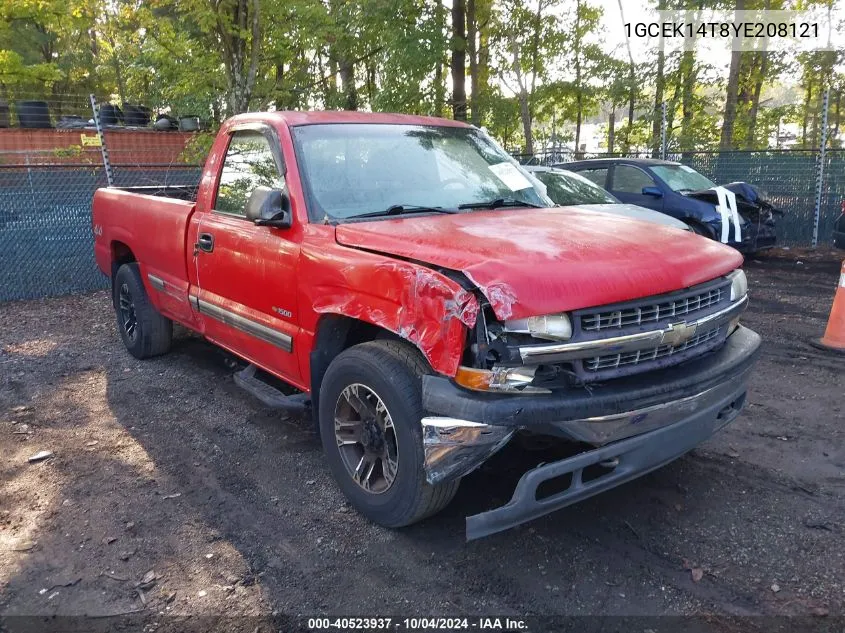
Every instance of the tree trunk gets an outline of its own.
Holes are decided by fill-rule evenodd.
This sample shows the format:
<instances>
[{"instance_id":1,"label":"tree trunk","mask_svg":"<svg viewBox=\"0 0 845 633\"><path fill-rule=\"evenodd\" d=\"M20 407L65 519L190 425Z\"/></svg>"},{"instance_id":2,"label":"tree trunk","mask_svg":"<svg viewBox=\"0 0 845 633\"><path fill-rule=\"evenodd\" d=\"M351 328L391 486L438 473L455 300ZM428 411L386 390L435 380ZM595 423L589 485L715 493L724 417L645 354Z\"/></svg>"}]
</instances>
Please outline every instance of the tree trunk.
<instances>
[{"instance_id":1,"label":"tree trunk","mask_svg":"<svg viewBox=\"0 0 845 633\"><path fill-rule=\"evenodd\" d=\"M366 87L368 100L371 107L375 99L376 93L376 63L369 59L365 64L366 78Z\"/></svg>"},{"instance_id":2,"label":"tree trunk","mask_svg":"<svg viewBox=\"0 0 845 633\"><path fill-rule=\"evenodd\" d=\"M682 83L681 102L682 114L680 140L679 144L684 151L682 159L686 161L692 157L690 153L694 148L694 138L693 123L695 90L698 70L696 66L695 37L684 39L684 49L681 59L680 67L681 75L680 79ZM685 19L697 27L703 7L703 0L699 0L695 12L687 11ZM667 136L673 127L667 125Z\"/></svg>"},{"instance_id":3,"label":"tree trunk","mask_svg":"<svg viewBox=\"0 0 845 633\"><path fill-rule=\"evenodd\" d=\"M228 7L231 11L231 15L227 17L218 14L216 26L217 33L223 52L223 58L228 88L227 103L230 115L248 111L256 77L261 46L260 37L260 17L259 0L237 0ZM246 33L250 36L251 42L247 42ZM217 8L226 11L225 5Z\"/></svg>"},{"instance_id":4,"label":"tree trunk","mask_svg":"<svg viewBox=\"0 0 845 633\"><path fill-rule=\"evenodd\" d=\"M762 86L768 67L768 51L764 50L758 53L759 59L759 65L755 79L751 100L749 115L749 122L748 133L746 141L746 149L754 149L756 145L756 127L759 109L759 105Z\"/></svg>"},{"instance_id":5,"label":"tree trunk","mask_svg":"<svg viewBox=\"0 0 845 633\"><path fill-rule=\"evenodd\" d=\"M683 70L681 103L682 107L682 114L680 140L681 147L685 150L684 157L687 161L690 157L689 151L694 150L694 141L692 128L694 111L694 93L697 76L695 49L691 47L683 52L681 66Z\"/></svg>"},{"instance_id":6,"label":"tree trunk","mask_svg":"<svg viewBox=\"0 0 845 633\"><path fill-rule=\"evenodd\" d=\"M287 103L287 100L282 98L282 94L283 88L285 71L283 63L278 62L274 65L275 73L274 92L276 92L276 96L274 103L276 110L287 110L289 107Z\"/></svg>"},{"instance_id":7,"label":"tree trunk","mask_svg":"<svg viewBox=\"0 0 845 633\"><path fill-rule=\"evenodd\" d=\"M350 61L343 59L338 63L341 81L341 85L344 96L344 109L354 111L358 109L358 95L355 80L354 64Z\"/></svg>"},{"instance_id":8,"label":"tree trunk","mask_svg":"<svg viewBox=\"0 0 845 633\"><path fill-rule=\"evenodd\" d=\"M517 80L518 88L518 98L520 109L520 118L522 123L525 140L525 152L530 155L533 155L534 149L532 127L532 118L529 100L529 93L522 70L520 59L520 50L519 45L515 37L512 37L510 43L513 59L513 70Z\"/></svg>"},{"instance_id":9,"label":"tree trunk","mask_svg":"<svg viewBox=\"0 0 845 633\"><path fill-rule=\"evenodd\" d=\"M525 152L529 155L534 155L534 149L532 129L532 122L527 91L523 90L520 91L519 99L520 107L520 113L523 126L523 131L525 139Z\"/></svg>"},{"instance_id":10,"label":"tree trunk","mask_svg":"<svg viewBox=\"0 0 845 633\"><path fill-rule=\"evenodd\" d=\"M737 101L739 89L739 83L741 59L741 51L733 50L731 54L731 58L726 96L725 106L720 141L720 149L724 150L731 149L733 141L733 135L737 109ZM737 23L741 22L739 11L745 9L745 0L737 0L736 4L735 21ZM735 48L738 42L734 42Z\"/></svg>"},{"instance_id":11,"label":"tree trunk","mask_svg":"<svg viewBox=\"0 0 845 633\"><path fill-rule=\"evenodd\" d=\"M435 76L433 90L433 115L439 117L444 117L445 94L446 90L444 75L444 68L445 52L438 56L435 68ZM442 2L437 2L435 9L435 19L438 31L441 35L446 33L446 13L445 8Z\"/></svg>"},{"instance_id":12,"label":"tree trunk","mask_svg":"<svg viewBox=\"0 0 845 633\"><path fill-rule=\"evenodd\" d=\"M615 108L612 108L608 119L607 146L607 152L611 154L614 152L615 138Z\"/></svg>"},{"instance_id":13,"label":"tree trunk","mask_svg":"<svg viewBox=\"0 0 845 633\"><path fill-rule=\"evenodd\" d=\"M451 59L452 85L452 97L453 119L467 121L467 114L466 91L465 85L466 81L466 50L465 7L464 0L452 0L452 50Z\"/></svg>"},{"instance_id":14,"label":"tree trunk","mask_svg":"<svg viewBox=\"0 0 845 633\"><path fill-rule=\"evenodd\" d=\"M629 89L627 127L625 131L625 137L623 141L623 151L630 151L630 136L634 121L635 105L637 90L635 72L635 64L630 43L630 39L626 34L626 45L629 61L629 74L628 78L629 84ZM621 19L624 24L625 22L622 0L618 0L618 5Z\"/></svg>"},{"instance_id":15,"label":"tree trunk","mask_svg":"<svg viewBox=\"0 0 845 633\"><path fill-rule=\"evenodd\" d=\"M490 77L490 57L489 36L492 5L491 0L474 0L476 25L478 36L478 46L477 50L478 62L478 80L477 93L473 91L473 120L477 126L484 123L484 115L487 107L487 99Z\"/></svg>"},{"instance_id":16,"label":"tree trunk","mask_svg":"<svg viewBox=\"0 0 845 633\"><path fill-rule=\"evenodd\" d=\"M479 72L477 48L477 29L475 0L466 0L467 54L469 58L470 78L470 120L475 125L480 125L478 102L479 90Z\"/></svg>"},{"instance_id":17,"label":"tree trunk","mask_svg":"<svg viewBox=\"0 0 845 633\"><path fill-rule=\"evenodd\" d=\"M749 123L748 132L746 140L746 149L754 149L756 138L756 127L759 109L759 103L763 82L765 78L768 65L768 37L764 37L760 50L756 56L758 63L756 64L757 70L754 80L749 113ZM767 10L771 8L771 0L766 0L763 8Z\"/></svg>"},{"instance_id":18,"label":"tree trunk","mask_svg":"<svg viewBox=\"0 0 845 633\"><path fill-rule=\"evenodd\" d=\"M576 107L575 150L576 159L581 159L581 146L580 142L583 113L583 95L581 81L581 57L582 39L580 35L581 10L582 4L581 0L577 0L576 5L576 17L574 30L575 38L573 44L575 55L574 61L575 73Z\"/></svg>"},{"instance_id":19,"label":"tree trunk","mask_svg":"<svg viewBox=\"0 0 845 633\"><path fill-rule=\"evenodd\" d=\"M439 117L443 117L444 111L445 95L443 71L443 62L439 58L435 67L434 104L434 116Z\"/></svg>"},{"instance_id":20,"label":"tree trunk","mask_svg":"<svg viewBox=\"0 0 845 633\"><path fill-rule=\"evenodd\" d=\"M665 42L662 31L659 37L658 48L657 65L655 83L655 91L654 106L652 118L652 157L657 158L660 152L662 117L662 104L664 100L664 93L665 79L664 75L665 59ZM659 0L658 5L658 10L662 11L666 9L666 0Z\"/></svg>"}]
</instances>

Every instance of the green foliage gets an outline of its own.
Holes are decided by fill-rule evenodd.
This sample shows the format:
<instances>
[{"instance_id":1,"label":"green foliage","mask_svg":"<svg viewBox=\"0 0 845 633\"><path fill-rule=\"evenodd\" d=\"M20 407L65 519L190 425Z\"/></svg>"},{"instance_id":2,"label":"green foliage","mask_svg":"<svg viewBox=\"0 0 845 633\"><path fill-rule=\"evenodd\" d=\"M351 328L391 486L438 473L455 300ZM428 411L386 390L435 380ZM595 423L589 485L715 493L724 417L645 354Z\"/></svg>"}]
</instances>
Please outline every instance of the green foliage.
<instances>
[{"instance_id":1,"label":"green foliage","mask_svg":"<svg viewBox=\"0 0 845 633\"><path fill-rule=\"evenodd\" d=\"M176 115L195 115L214 122L244 110L345 108L448 115L451 37L449 0L0 0L0 100L79 94L83 108L89 92L119 103L136 103ZM578 125L608 125L608 112L614 112L615 149L647 149L655 145L650 124L654 114L657 55L633 66L622 44L611 50L601 29L602 11L616 10L614 3L594 0L474 0L473 46L467 46L468 72L475 71L475 94L468 95L472 117L510 149L529 147L540 151L552 143L571 143L584 136ZM831 126L845 130L840 113L845 85L843 50L790 56L782 53L743 52L738 77L738 99L731 146L753 148L775 143L778 129L788 122L802 128L799 141L809 146L819 143L821 98L826 87L831 89ZM668 107L670 149L709 149L718 146L725 101L725 72L694 51L667 54L663 61L663 95ZM652 5L693 12L732 5L721 0L648 0ZM746 7L826 6L844 0L746 0ZM193 163L207 151L208 135L197 135L182 157ZM798 83L788 104L780 96L788 82ZM626 20L637 7L625 0Z\"/></svg>"},{"instance_id":2,"label":"green foliage","mask_svg":"<svg viewBox=\"0 0 845 633\"><path fill-rule=\"evenodd\" d=\"M206 130L193 135L186 144L184 149L179 156L179 161L189 164L202 164L209 152L212 146L216 136L216 131L210 131Z\"/></svg>"}]
</instances>

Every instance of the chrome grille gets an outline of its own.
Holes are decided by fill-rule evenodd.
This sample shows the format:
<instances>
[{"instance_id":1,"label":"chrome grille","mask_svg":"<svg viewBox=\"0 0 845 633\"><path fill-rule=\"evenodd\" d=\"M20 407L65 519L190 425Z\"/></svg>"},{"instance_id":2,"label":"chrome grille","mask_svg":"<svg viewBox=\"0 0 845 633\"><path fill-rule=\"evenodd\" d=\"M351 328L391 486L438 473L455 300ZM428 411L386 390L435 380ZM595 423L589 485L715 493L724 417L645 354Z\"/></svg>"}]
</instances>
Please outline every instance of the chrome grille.
<instances>
[{"instance_id":1,"label":"chrome grille","mask_svg":"<svg viewBox=\"0 0 845 633\"><path fill-rule=\"evenodd\" d=\"M719 287L673 299L655 303L649 303L645 301L641 304L616 310L597 312L581 315L581 330L590 332L601 331L615 328L619 329L629 326L635 326L691 314L706 309L719 303L725 295L726 287Z\"/></svg>"},{"instance_id":2,"label":"chrome grille","mask_svg":"<svg viewBox=\"0 0 845 633\"><path fill-rule=\"evenodd\" d=\"M595 372L607 369L613 369L625 366L630 366L649 361L655 360L683 352L717 338L721 328L718 327L696 335L679 346L662 345L651 349L625 353L604 355L583 360L583 366L588 371Z\"/></svg>"}]
</instances>

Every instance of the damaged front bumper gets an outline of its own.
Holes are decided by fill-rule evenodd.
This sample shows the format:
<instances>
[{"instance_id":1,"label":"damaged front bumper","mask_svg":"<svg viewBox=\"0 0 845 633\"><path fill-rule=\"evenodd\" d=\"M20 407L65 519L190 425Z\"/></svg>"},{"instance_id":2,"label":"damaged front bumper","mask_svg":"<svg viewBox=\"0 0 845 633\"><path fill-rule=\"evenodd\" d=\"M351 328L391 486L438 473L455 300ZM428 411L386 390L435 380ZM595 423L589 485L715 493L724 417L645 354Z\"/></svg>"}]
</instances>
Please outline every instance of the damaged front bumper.
<instances>
[{"instance_id":1,"label":"damaged front bumper","mask_svg":"<svg viewBox=\"0 0 845 633\"><path fill-rule=\"evenodd\" d=\"M581 500L649 472L686 453L737 416L744 402L750 371L759 352L760 336L741 325L720 349L689 363L582 389L573 389L548 395L519 396L483 394L466 391L443 377L425 376L423 382L423 406L433 415L423 419L426 476L430 483L446 482L470 473L509 441L515 431L524 430L590 444L600 447L530 471L523 476L509 504L467 519L467 535L469 539L481 537L538 517ZM538 500L537 488L541 482L571 474L569 488ZM600 476L585 482L584 469L597 464L616 464Z\"/></svg>"}]
</instances>

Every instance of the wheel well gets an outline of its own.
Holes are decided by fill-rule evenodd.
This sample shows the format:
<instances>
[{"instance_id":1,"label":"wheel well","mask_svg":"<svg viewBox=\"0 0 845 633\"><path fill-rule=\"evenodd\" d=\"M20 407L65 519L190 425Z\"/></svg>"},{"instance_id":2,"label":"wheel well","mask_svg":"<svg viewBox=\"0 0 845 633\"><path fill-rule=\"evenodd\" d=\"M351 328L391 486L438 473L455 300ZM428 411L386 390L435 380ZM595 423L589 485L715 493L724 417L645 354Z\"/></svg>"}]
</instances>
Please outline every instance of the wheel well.
<instances>
[{"instance_id":1,"label":"wheel well","mask_svg":"<svg viewBox=\"0 0 845 633\"><path fill-rule=\"evenodd\" d=\"M314 346L310 356L310 373L312 414L316 430L319 435L319 422L318 418L319 402L319 391L322 380L332 360L345 349L364 342L383 339L405 341L402 337L384 328L356 319L340 315L324 315L319 320L314 341Z\"/></svg>"},{"instance_id":2,"label":"wheel well","mask_svg":"<svg viewBox=\"0 0 845 633\"><path fill-rule=\"evenodd\" d=\"M118 270L123 264L136 262L137 258L127 245L118 241L114 241L111 245L111 277L113 301L114 299L114 280Z\"/></svg>"},{"instance_id":3,"label":"wheel well","mask_svg":"<svg viewBox=\"0 0 845 633\"><path fill-rule=\"evenodd\" d=\"M112 259L112 277L113 279L119 267L126 263L136 262L137 259L129 247L126 244L116 241L111 243Z\"/></svg>"}]
</instances>

